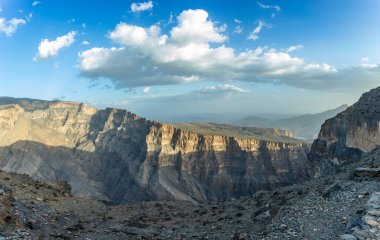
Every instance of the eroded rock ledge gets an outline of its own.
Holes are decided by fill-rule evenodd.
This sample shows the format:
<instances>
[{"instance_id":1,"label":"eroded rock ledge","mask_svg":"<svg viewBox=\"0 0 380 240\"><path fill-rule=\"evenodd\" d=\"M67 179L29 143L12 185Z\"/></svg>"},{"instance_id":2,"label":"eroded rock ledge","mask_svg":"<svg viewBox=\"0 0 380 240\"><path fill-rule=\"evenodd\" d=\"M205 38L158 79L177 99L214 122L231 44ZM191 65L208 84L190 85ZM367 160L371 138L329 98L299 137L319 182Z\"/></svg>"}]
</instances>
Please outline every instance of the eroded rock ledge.
<instances>
[{"instance_id":1,"label":"eroded rock ledge","mask_svg":"<svg viewBox=\"0 0 380 240\"><path fill-rule=\"evenodd\" d=\"M271 189L309 178L306 156L308 149L307 144L287 136L281 136L286 140L280 141L262 137L204 134L175 127L171 125L147 120L125 110L108 108L104 110L99 110L83 104L68 102L50 102L26 99L8 99L0 99L0 166L2 170L27 174L37 179L66 180L73 186L73 193L112 201L118 203L133 202L147 200L183 200L195 203L216 200L221 200L253 193L261 189Z\"/></svg>"}]
</instances>

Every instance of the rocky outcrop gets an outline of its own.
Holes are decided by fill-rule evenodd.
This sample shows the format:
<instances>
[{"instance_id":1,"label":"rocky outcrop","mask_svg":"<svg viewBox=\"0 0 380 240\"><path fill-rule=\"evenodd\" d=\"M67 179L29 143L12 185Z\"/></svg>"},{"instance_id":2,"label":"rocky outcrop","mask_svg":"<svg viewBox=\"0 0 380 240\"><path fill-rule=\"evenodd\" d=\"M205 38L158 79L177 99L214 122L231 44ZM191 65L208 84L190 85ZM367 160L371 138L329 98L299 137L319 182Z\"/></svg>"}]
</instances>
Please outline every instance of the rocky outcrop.
<instances>
[{"instance_id":1,"label":"rocky outcrop","mask_svg":"<svg viewBox=\"0 0 380 240\"><path fill-rule=\"evenodd\" d=\"M358 102L333 118L326 120L322 127L318 137L314 142L308 157L311 163L314 167L314 175L318 176L335 168L340 165L349 161L354 161L360 158L364 152L368 152L376 148L380 145L380 88L376 88L362 95Z\"/></svg>"},{"instance_id":2,"label":"rocky outcrop","mask_svg":"<svg viewBox=\"0 0 380 240\"><path fill-rule=\"evenodd\" d=\"M24 99L1 98L0 103L0 168L6 171L24 173L38 179L65 180L71 183L73 194L88 195L121 203L148 200L183 200L193 202L220 200L252 193L262 189L271 189L309 178L306 156L308 149L306 144L294 139L287 138L283 141L251 137L197 133L165 124L147 120L125 110L113 109L98 110L84 104L57 101L52 102Z\"/></svg>"}]
</instances>

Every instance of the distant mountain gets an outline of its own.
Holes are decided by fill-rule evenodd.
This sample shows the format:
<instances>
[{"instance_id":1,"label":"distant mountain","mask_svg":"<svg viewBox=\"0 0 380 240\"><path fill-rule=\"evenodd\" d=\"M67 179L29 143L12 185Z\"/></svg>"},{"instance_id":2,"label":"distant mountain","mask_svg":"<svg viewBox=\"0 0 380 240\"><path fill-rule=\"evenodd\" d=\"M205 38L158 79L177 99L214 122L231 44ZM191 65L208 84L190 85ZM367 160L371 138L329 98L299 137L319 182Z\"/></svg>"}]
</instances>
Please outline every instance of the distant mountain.
<instances>
[{"instance_id":1,"label":"distant mountain","mask_svg":"<svg viewBox=\"0 0 380 240\"><path fill-rule=\"evenodd\" d=\"M335 116L339 113L347 109L349 105L342 105L340 107L320 113L314 114L310 114L302 115L294 117L281 119L277 120L272 120L258 117L254 116L247 117L236 122L235 125L246 127L274 128L278 128L290 131L297 137L303 139L308 140L312 140L317 138L320 128L324 121Z\"/></svg>"}]
</instances>

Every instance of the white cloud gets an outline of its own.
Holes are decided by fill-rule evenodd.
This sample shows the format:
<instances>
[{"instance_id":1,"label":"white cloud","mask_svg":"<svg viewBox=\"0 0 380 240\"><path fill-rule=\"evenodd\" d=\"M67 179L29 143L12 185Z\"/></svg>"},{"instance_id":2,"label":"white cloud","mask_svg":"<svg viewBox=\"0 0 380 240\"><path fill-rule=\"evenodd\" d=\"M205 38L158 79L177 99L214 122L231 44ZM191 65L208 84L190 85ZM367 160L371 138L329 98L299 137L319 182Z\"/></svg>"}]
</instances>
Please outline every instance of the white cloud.
<instances>
[{"instance_id":1,"label":"white cloud","mask_svg":"<svg viewBox=\"0 0 380 240\"><path fill-rule=\"evenodd\" d=\"M32 4L32 6L36 6L41 4L42 3L38 1L34 1Z\"/></svg>"},{"instance_id":2,"label":"white cloud","mask_svg":"<svg viewBox=\"0 0 380 240\"><path fill-rule=\"evenodd\" d=\"M129 98L129 101L134 103L144 101L149 101L154 100L158 102L164 102L169 101L167 102L186 101L192 101L202 99L216 99L229 96L249 93L249 91L231 84L222 84L220 85L214 85L196 89L189 92L171 94L165 93L167 94L139 95ZM150 87L145 87L143 90L144 93L149 93L151 89Z\"/></svg>"},{"instance_id":3,"label":"white cloud","mask_svg":"<svg viewBox=\"0 0 380 240\"><path fill-rule=\"evenodd\" d=\"M147 94L148 93L150 92L151 88L149 87L145 87L143 90L143 92Z\"/></svg>"},{"instance_id":4,"label":"white cloud","mask_svg":"<svg viewBox=\"0 0 380 240\"><path fill-rule=\"evenodd\" d=\"M234 19L234 22L238 24L241 24L242 22L242 21L238 19Z\"/></svg>"},{"instance_id":5,"label":"white cloud","mask_svg":"<svg viewBox=\"0 0 380 240\"><path fill-rule=\"evenodd\" d=\"M204 10L198 9L196 10L190 10L184 11L177 17L178 21L178 26L174 27L171 31L171 40L181 44L196 43L207 43L211 42L218 43L224 42L226 40L226 36L223 36L215 26L213 22L208 19L208 13Z\"/></svg>"},{"instance_id":6,"label":"white cloud","mask_svg":"<svg viewBox=\"0 0 380 240\"><path fill-rule=\"evenodd\" d=\"M192 92L193 94L204 95L228 95L236 93L247 93L248 91L239 87L229 84L224 84L222 85L218 85L204 88L196 90Z\"/></svg>"},{"instance_id":7,"label":"white cloud","mask_svg":"<svg viewBox=\"0 0 380 240\"><path fill-rule=\"evenodd\" d=\"M79 54L79 66L82 76L94 79L105 78L112 80L116 88L128 88L142 86L181 84L209 81L224 83L228 83L240 81L279 84L283 84L300 88L337 91L368 88L380 79L380 68L364 68L360 66L347 69L337 69L325 63L309 63L300 58L291 56L291 52L301 48L301 45L292 46L286 49L279 50L261 47L239 51L224 45L227 37L221 34L213 22L209 20L207 12L203 10L189 10L181 13L178 17L178 24L172 28L168 35L162 34L159 26L154 25L148 28L122 23L118 24L108 35L111 40L120 45L119 47L105 48L92 48ZM358 79L365 79L366 83L356 81Z\"/></svg>"},{"instance_id":8,"label":"white cloud","mask_svg":"<svg viewBox=\"0 0 380 240\"><path fill-rule=\"evenodd\" d=\"M360 62L359 66L366 69L371 69L378 68L379 66L379 64L371 63L369 58L362 58L361 63Z\"/></svg>"},{"instance_id":9,"label":"white cloud","mask_svg":"<svg viewBox=\"0 0 380 240\"><path fill-rule=\"evenodd\" d=\"M241 34L243 31L242 27L240 26L236 26L233 32L237 34Z\"/></svg>"},{"instance_id":10,"label":"white cloud","mask_svg":"<svg viewBox=\"0 0 380 240\"><path fill-rule=\"evenodd\" d=\"M9 37L13 35L19 26L22 25L26 24L26 22L24 19L14 18L8 20L4 18L0 18L0 33L2 33Z\"/></svg>"},{"instance_id":11,"label":"white cloud","mask_svg":"<svg viewBox=\"0 0 380 240\"><path fill-rule=\"evenodd\" d=\"M266 5L260 2L257 2L258 6L259 6L264 9L273 9L277 12L280 12L281 10L281 8L277 5ZM276 16L276 13L272 13L271 16L272 18Z\"/></svg>"},{"instance_id":12,"label":"white cloud","mask_svg":"<svg viewBox=\"0 0 380 240\"><path fill-rule=\"evenodd\" d=\"M31 21L33 17L33 13L31 11L31 14L30 12L26 18L26 19L29 23Z\"/></svg>"},{"instance_id":13,"label":"white cloud","mask_svg":"<svg viewBox=\"0 0 380 240\"><path fill-rule=\"evenodd\" d=\"M243 22L242 21L238 19L234 19L234 21L237 25L238 24L235 28L233 32L233 33L237 34L241 34L243 31L242 27L239 25Z\"/></svg>"},{"instance_id":14,"label":"white cloud","mask_svg":"<svg viewBox=\"0 0 380 240\"><path fill-rule=\"evenodd\" d=\"M125 45L142 45L148 38L148 33L144 28L126 24L125 23L121 23L116 26L116 27L114 31L113 31L109 34L109 38L114 41Z\"/></svg>"},{"instance_id":15,"label":"white cloud","mask_svg":"<svg viewBox=\"0 0 380 240\"><path fill-rule=\"evenodd\" d=\"M78 33L74 31L72 31L67 34L56 38L56 39L51 41L47 39L43 39L40 43L39 47L38 48L38 53L34 59L34 61L45 59L57 56L62 48L68 47L72 45L75 41L75 37Z\"/></svg>"},{"instance_id":16,"label":"white cloud","mask_svg":"<svg viewBox=\"0 0 380 240\"><path fill-rule=\"evenodd\" d=\"M167 22L167 24L173 24L174 22L174 16L173 12L170 12L170 14L169 18Z\"/></svg>"},{"instance_id":17,"label":"white cloud","mask_svg":"<svg viewBox=\"0 0 380 240\"><path fill-rule=\"evenodd\" d=\"M249 35L247 38L251 40L255 41L259 38L259 34L262 30L265 27L269 27L269 25L268 25L263 21L259 21L257 26L254 29Z\"/></svg>"},{"instance_id":18,"label":"white cloud","mask_svg":"<svg viewBox=\"0 0 380 240\"><path fill-rule=\"evenodd\" d=\"M226 25L225 23L221 25L218 29L219 33L220 31L221 33L226 31L228 27L227 24Z\"/></svg>"},{"instance_id":19,"label":"white cloud","mask_svg":"<svg viewBox=\"0 0 380 240\"><path fill-rule=\"evenodd\" d=\"M134 13L150 10L153 8L153 2L151 1L147 1L149 2L137 3L132 3L131 6L131 11Z\"/></svg>"},{"instance_id":20,"label":"white cloud","mask_svg":"<svg viewBox=\"0 0 380 240\"><path fill-rule=\"evenodd\" d=\"M90 42L89 42L85 40L86 41L82 41L82 45L90 45Z\"/></svg>"},{"instance_id":21,"label":"white cloud","mask_svg":"<svg viewBox=\"0 0 380 240\"><path fill-rule=\"evenodd\" d=\"M257 3L261 8L266 9L273 9L277 12L281 11L281 8L279 6L275 5L266 5L260 2L257 2Z\"/></svg>"},{"instance_id":22,"label":"white cloud","mask_svg":"<svg viewBox=\"0 0 380 240\"><path fill-rule=\"evenodd\" d=\"M289 53L292 52L303 49L305 47L302 45L294 45L289 47L285 49L284 50L284 51Z\"/></svg>"}]
</instances>

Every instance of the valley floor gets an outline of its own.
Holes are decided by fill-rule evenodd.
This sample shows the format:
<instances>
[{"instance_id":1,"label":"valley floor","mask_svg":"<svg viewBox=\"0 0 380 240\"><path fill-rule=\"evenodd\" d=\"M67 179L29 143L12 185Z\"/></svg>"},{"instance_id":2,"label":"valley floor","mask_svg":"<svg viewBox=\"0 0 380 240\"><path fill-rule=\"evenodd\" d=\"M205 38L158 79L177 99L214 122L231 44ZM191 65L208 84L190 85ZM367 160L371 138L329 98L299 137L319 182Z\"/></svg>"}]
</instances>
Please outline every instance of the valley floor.
<instances>
[{"instance_id":1,"label":"valley floor","mask_svg":"<svg viewBox=\"0 0 380 240\"><path fill-rule=\"evenodd\" d=\"M71 196L68 185L61 183L48 183L33 180L25 175L0 172L0 223L1 239L237 239L350 239L380 239L379 226L380 188L379 177L353 176L352 171L358 167L380 167L380 154L376 151L359 162L342 167L338 173L303 183L270 191L261 191L251 196L225 202L196 205L184 202L151 202L114 206L93 199Z\"/></svg>"}]
</instances>

